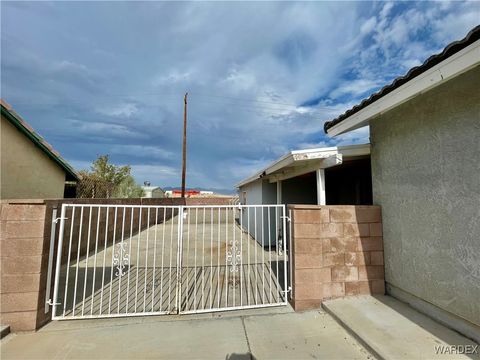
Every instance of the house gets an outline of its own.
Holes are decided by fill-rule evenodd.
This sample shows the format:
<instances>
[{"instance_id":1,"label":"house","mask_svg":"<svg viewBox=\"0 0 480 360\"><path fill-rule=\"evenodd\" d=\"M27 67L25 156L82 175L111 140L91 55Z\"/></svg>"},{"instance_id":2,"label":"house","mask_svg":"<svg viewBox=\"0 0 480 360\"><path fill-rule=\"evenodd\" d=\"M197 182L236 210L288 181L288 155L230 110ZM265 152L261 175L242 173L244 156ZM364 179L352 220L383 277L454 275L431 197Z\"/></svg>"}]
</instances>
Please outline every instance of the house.
<instances>
[{"instance_id":1,"label":"house","mask_svg":"<svg viewBox=\"0 0 480 360\"><path fill-rule=\"evenodd\" d=\"M161 187L155 186L142 186L143 192L144 190L144 196L142 197L149 198L164 198L165 196L165 192Z\"/></svg>"},{"instance_id":2,"label":"house","mask_svg":"<svg viewBox=\"0 0 480 360\"><path fill-rule=\"evenodd\" d=\"M67 184L78 181L78 176L73 168L43 138L4 101L0 99L1 113L1 199L33 199L64 198Z\"/></svg>"},{"instance_id":3,"label":"house","mask_svg":"<svg viewBox=\"0 0 480 360\"><path fill-rule=\"evenodd\" d=\"M356 145L300 150L291 151L252 176L239 182L237 186L241 203L247 205L270 204L315 204L320 205L331 204L366 205L371 204L372 198L371 192L370 147L370 144Z\"/></svg>"},{"instance_id":4,"label":"house","mask_svg":"<svg viewBox=\"0 0 480 360\"><path fill-rule=\"evenodd\" d=\"M427 59L422 65L418 66L332 121L326 122L324 127L327 134L334 136L366 125L370 126L373 203L382 206L385 265L385 276L388 293L408 303L471 338L480 342L480 26L475 28L462 40L450 44L442 52Z\"/></svg>"}]
</instances>

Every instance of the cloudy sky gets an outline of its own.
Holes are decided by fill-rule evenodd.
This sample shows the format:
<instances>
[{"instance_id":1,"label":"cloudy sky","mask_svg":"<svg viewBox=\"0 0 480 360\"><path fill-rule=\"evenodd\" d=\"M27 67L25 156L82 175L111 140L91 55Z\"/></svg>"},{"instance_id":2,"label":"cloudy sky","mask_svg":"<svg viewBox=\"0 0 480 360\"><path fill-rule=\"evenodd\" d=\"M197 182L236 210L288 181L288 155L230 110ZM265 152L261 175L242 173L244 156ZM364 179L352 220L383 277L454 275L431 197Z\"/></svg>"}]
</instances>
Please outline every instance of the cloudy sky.
<instances>
[{"instance_id":1,"label":"cloudy sky","mask_svg":"<svg viewBox=\"0 0 480 360\"><path fill-rule=\"evenodd\" d=\"M450 42L464 37L469 30L480 23L480 2L280 2L250 3L84 2L1 2L1 96L62 154L76 169L85 169L99 154L109 154L116 164L130 164L137 181L163 186L177 186L180 182L183 93L189 91L188 160L187 185L231 189L235 183L291 149L368 142L368 128L333 139L323 135L323 124L431 55L439 51Z\"/></svg>"}]
</instances>

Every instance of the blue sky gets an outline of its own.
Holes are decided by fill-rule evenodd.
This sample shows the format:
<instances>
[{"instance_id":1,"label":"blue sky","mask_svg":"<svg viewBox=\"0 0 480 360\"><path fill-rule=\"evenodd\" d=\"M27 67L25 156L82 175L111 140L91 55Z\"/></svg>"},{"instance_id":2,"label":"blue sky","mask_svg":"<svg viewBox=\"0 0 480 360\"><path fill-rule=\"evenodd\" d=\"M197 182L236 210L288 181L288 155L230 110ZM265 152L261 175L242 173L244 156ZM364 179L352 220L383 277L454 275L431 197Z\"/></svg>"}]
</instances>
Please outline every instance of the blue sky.
<instances>
[{"instance_id":1,"label":"blue sky","mask_svg":"<svg viewBox=\"0 0 480 360\"><path fill-rule=\"evenodd\" d=\"M480 23L480 2L291 2L237 3L209 2L203 3L127 2L1 2L1 95L77 169L87 168L99 154L109 154L116 164L130 164L138 182L148 181L159 186L177 186L180 182L183 93L189 91L189 113L187 187L233 188L235 183L291 149L368 142L368 129L364 128L333 139L323 134L323 124L395 78L440 50L450 42L462 38L472 28Z\"/></svg>"}]
</instances>

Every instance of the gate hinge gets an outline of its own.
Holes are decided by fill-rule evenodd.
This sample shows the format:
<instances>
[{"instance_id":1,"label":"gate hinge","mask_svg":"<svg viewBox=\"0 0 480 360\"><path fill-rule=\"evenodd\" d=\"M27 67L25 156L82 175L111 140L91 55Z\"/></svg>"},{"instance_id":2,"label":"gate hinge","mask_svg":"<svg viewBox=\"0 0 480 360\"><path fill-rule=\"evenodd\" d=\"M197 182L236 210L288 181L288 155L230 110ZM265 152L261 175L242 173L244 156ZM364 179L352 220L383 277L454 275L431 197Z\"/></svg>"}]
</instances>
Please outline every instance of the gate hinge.
<instances>
[{"instance_id":1,"label":"gate hinge","mask_svg":"<svg viewBox=\"0 0 480 360\"><path fill-rule=\"evenodd\" d=\"M281 291L286 294L287 293L288 293L292 291L292 287L290 286L289 286L286 291Z\"/></svg>"},{"instance_id":2,"label":"gate hinge","mask_svg":"<svg viewBox=\"0 0 480 360\"><path fill-rule=\"evenodd\" d=\"M56 305L60 305L62 303L55 303L51 300L53 299L49 299L47 302L48 305L52 306Z\"/></svg>"},{"instance_id":3,"label":"gate hinge","mask_svg":"<svg viewBox=\"0 0 480 360\"><path fill-rule=\"evenodd\" d=\"M291 218L288 216L281 216L282 220L284 218L289 222L291 222Z\"/></svg>"},{"instance_id":4,"label":"gate hinge","mask_svg":"<svg viewBox=\"0 0 480 360\"><path fill-rule=\"evenodd\" d=\"M52 220L52 222L56 224L59 220L65 220L69 219L66 217L61 218L63 217L61 217L59 217Z\"/></svg>"}]
</instances>

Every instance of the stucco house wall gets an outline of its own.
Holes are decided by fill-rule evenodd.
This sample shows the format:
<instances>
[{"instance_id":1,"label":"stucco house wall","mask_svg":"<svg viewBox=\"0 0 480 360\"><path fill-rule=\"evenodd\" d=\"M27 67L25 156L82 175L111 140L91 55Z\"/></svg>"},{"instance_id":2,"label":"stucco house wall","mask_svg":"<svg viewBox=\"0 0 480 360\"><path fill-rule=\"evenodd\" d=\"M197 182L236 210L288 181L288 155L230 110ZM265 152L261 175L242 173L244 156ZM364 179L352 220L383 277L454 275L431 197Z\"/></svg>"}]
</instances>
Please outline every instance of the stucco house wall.
<instances>
[{"instance_id":1,"label":"stucco house wall","mask_svg":"<svg viewBox=\"0 0 480 360\"><path fill-rule=\"evenodd\" d=\"M41 150L37 147L23 134L18 130L7 120L2 115L1 120L1 146L1 181L0 186L1 190L0 195L0 199L34 199L63 198L64 194L65 180L66 175L64 171Z\"/></svg>"},{"instance_id":2,"label":"stucco house wall","mask_svg":"<svg viewBox=\"0 0 480 360\"><path fill-rule=\"evenodd\" d=\"M480 67L477 67L407 102L371 121L370 126L373 191L374 204L382 206L385 261L385 280L392 289L399 289L475 324L480 325L480 94L477 87L480 82Z\"/></svg>"}]
</instances>

